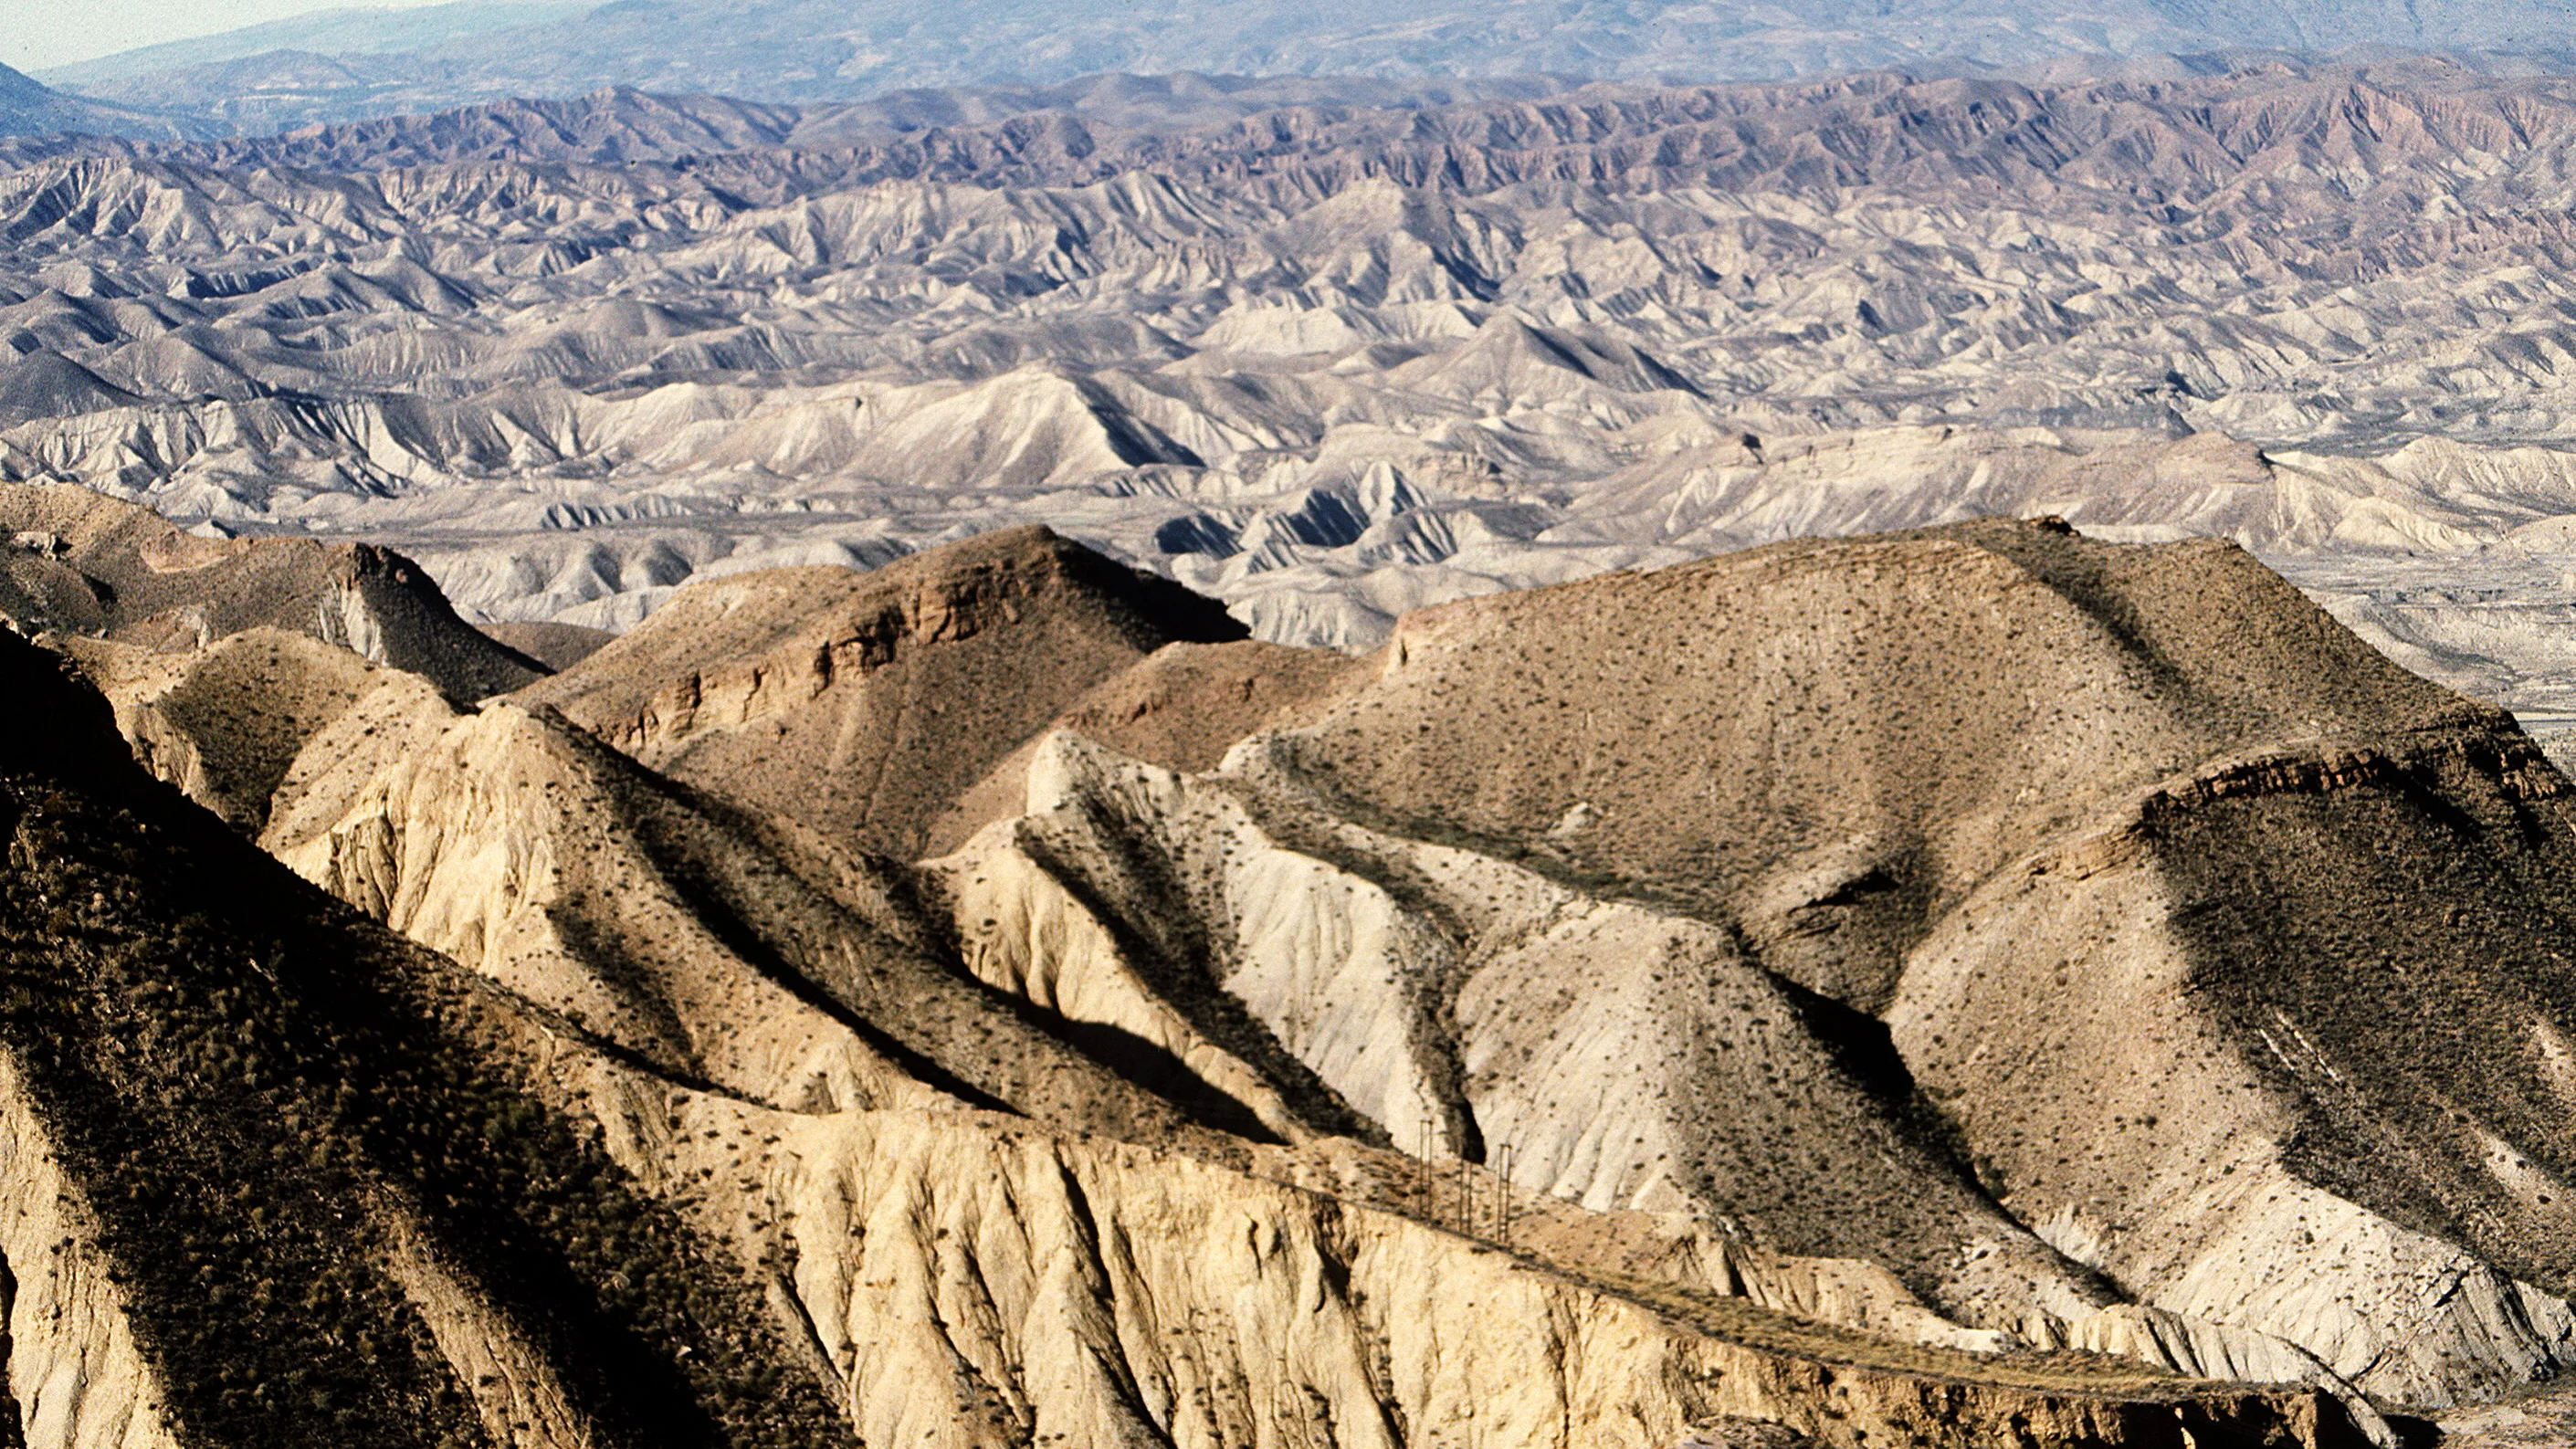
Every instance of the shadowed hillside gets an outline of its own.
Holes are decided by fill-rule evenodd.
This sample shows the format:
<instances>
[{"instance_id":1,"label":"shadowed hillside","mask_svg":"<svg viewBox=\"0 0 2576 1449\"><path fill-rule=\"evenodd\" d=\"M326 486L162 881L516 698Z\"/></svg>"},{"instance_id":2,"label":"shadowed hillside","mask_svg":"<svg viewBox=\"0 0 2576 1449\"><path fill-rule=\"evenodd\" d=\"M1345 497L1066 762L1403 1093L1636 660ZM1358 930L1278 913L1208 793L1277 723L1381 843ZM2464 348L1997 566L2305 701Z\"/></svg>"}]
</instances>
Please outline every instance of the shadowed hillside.
<instances>
[{"instance_id":1,"label":"shadowed hillside","mask_svg":"<svg viewBox=\"0 0 2576 1449\"><path fill-rule=\"evenodd\" d=\"M1058 734L1027 768L1028 816L983 832L941 867L991 962L1061 951L1013 919L1062 891L1095 915L1124 970L1249 1014L1229 1029L1275 1043L1409 1148L1499 1165L1527 1186L1587 1202L1704 1213L1788 1251L1876 1259L1958 1320L2030 1337L2100 1343L2123 1300L2232 1328L2393 1401L2439 1404L2544 1373L2567 1352L2571 1265L2560 1252L2576 1155L2559 1119L2571 957L2568 786L2506 717L2398 670L2241 552L2227 545L2104 546L2050 524L1996 524L1776 548L1423 612L1312 720L1249 738L1210 774L1173 773ZM2449 1273L2456 1291L2428 1311L2416 1287Z\"/></svg>"}]
</instances>

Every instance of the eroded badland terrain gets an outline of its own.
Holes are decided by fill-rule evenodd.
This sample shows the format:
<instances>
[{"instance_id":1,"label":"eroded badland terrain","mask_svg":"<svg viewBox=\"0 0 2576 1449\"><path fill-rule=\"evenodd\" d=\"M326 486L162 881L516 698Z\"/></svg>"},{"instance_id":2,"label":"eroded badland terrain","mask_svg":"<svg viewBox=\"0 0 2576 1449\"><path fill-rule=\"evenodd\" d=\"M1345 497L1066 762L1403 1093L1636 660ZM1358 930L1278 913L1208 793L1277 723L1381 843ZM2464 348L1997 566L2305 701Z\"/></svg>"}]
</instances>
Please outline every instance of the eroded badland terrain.
<instances>
[{"instance_id":1,"label":"eroded badland terrain","mask_svg":"<svg viewBox=\"0 0 2576 1449\"><path fill-rule=\"evenodd\" d=\"M2542 748L2576 701L2574 82L2403 59L2053 82L1881 77L1730 86L1140 81L787 106L615 91L238 138L35 136L0 143L0 1189L1 1441L36 1446L1258 1446L1262 1449L2493 1446L2563 1442L2548 1381L2576 1363L2576 791Z\"/></svg>"}]
</instances>

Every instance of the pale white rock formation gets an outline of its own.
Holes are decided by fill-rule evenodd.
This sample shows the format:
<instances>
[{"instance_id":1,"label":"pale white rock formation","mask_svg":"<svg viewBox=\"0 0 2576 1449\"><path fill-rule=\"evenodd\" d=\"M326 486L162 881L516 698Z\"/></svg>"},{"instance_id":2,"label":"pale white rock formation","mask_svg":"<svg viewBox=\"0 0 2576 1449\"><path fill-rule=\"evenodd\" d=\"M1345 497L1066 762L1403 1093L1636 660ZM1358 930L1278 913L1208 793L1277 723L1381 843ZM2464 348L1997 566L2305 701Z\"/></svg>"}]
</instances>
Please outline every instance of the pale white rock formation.
<instances>
[{"instance_id":1,"label":"pale white rock formation","mask_svg":"<svg viewBox=\"0 0 2576 1449\"><path fill-rule=\"evenodd\" d=\"M980 1113L902 1111L784 1116L638 1079L607 1063L567 1059L555 1068L598 1103L643 1096L626 1120L677 1121L672 1134L610 1135L613 1146L648 1181L712 1157L722 1166L699 1211L746 1245L792 1245L787 1289L869 1441L974 1446L998 1437L1060 1435L1073 1443L1114 1444L1140 1434L1190 1443L1227 1435L1333 1436L1335 1442L1474 1446L1616 1444L1655 1449L1721 1416L1782 1423L1837 1445L1908 1432L1967 1446L2013 1422L2025 1434L2125 1443L2175 1418L2163 1405L2129 1419L2041 1375L2005 1398L1968 1383L1928 1391L1913 1374L1995 1373L1994 1361L1928 1345L1889 1349L1722 1295L1642 1297L1326 1191L1323 1164L1264 1158L1250 1173L1107 1140L1073 1141ZM2251 1413L2244 1427L2300 1441L2332 1427ZM1830 1413L1800 1409L1818 1389L1829 1391Z\"/></svg>"},{"instance_id":2,"label":"pale white rock formation","mask_svg":"<svg viewBox=\"0 0 2576 1449\"><path fill-rule=\"evenodd\" d=\"M1980 1334L1921 1306L1918 1290L1857 1263L1781 1257L1731 1236L1744 1230L1774 1243L1780 1234L1733 1184L1695 1179L1684 1163L1705 1169L1712 1123L1672 1100L1713 1090L1696 1022L1673 1023L1669 997L1645 989L1668 973L1707 973L1733 956L1723 936L1690 918L1589 897L1475 852L1388 838L1342 821L1308 825L1303 852L1278 845L1247 814L1248 796L1266 817L1314 808L1293 780L1265 767L1261 741L1248 742L1215 775L1189 780L1059 733L1044 741L1028 775L1030 816L988 829L960 856L937 865L977 887L956 897L962 935L986 949L1027 949L990 922L1041 908L1072 922L1051 938L1078 941L1059 968L1106 976L1119 983L1087 1003L1051 998L1071 1014L1154 1022L1168 1045L1193 1034L1161 1025L1170 1008L1138 1010L1130 983L1140 975L1170 978L1168 961L1142 971L1116 945L1151 932L1146 900L1169 934L1212 952L1212 976L1288 1050L1409 1150L1454 1160L1462 1127L1478 1133L1476 1152L1523 1189L1596 1210L1644 1210L1724 1225L1713 1280L1756 1301L1927 1343L2076 1346L2220 1379L2302 1381L2402 1400L2447 1396L2446 1377L2527 1371L2564 1348L2532 1340L2480 1306L2433 1310L2472 1346L2432 1371L2385 1362L2388 1340L2340 1341L2374 1310L2341 1310L2327 1331L2296 1305L2245 1302L2263 1296L2231 1254L2196 1273L2236 1296L2211 1298L2193 1281L2158 1299L2159 1307L2112 1302L2075 1264L2101 1262L2100 1246L2036 1224L2055 1256L2007 1217L1980 1220L1962 1203L1946 1272L1932 1292ZM1802 1077L1822 1097L1793 1139L1808 1144L1849 1136L1822 1154L1846 1174L1874 1175L1892 1143L1872 1140L1871 1118L1885 1110L1846 1088L1836 1098L1830 1046L1803 1037L1802 1008L1745 967L1719 1014L1751 1018L1760 1070ZM2358 1258L2321 1271L2352 1274L2414 1303L2422 1288L2403 1268L2357 1246ZM2313 1255L2274 1257L2321 1302L2347 1297L2341 1276L2322 1277ZM1082 900L1127 908L1118 930L1068 910L1067 877ZM1925 1161L1909 1189L1935 1204L1958 1191ZM1444 974L1461 978L1445 1012L1425 1006L1423 988ZM2565 1305L2523 1287L2534 1312L2564 1316ZM1855 1292L1851 1275L1877 1272L1884 1288ZM1025 990L1015 973L986 972L996 985ZM1427 1119L1430 1142L1411 1142L1405 1129ZM1193 912L1183 927L1168 924L1177 907Z\"/></svg>"},{"instance_id":3,"label":"pale white rock formation","mask_svg":"<svg viewBox=\"0 0 2576 1449\"><path fill-rule=\"evenodd\" d=\"M2563 999L2495 985L2495 944L2548 926L2553 874L2501 861L2563 834L2565 784L2497 714L2399 673L2236 551L2205 544L2115 549L2054 526L1985 526L1851 545L1812 544L1421 615L1307 723L1253 736L1205 772L1151 766L1059 730L1020 767L1027 813L936 868L980 877L955 900L963 940L1037 914L1084 925L1067 961L1119 988L1085 1007L1195 1051L1191 1034L1134 1002L1139 982L1244 1063L1283 1053L1399 1147L1504 1166L1521 1188L1603 1208L1677 1210L1782 1252L1876 1259L1952 1323L2212 1373L2301 1378L2398 1403L2441 1405L2555 1372L2576 1346L2555 1235L2569 1204L2542 1104L2566 1092ZM2473 829L2501 853L2493 885L2466 884L2449 831ZM2449 1003L2421 1017L2371 1006L2392 989ZM1016 957L986 978L1015 991L1047 974ZM2444 1146L2391 1149L2398 1120ZM2519 1043L2507 1069L2469 1039Z\"/></svg>"},{"instance_id":4,"label":"pale white rock formation","mask_svg":"<svg viewBox=\"0 0 2576 1449\"><path fill-rule=\"evenodd\" d=\"M386 1272L420 1316L439 1355L452 1367L472 1398L481 1427L494 1444L517 1449L590 1449L601 1441L599 1427L582 1411L538 1340L494 1301L497 1296L456 1269L415 1223L397 1222L384 1262Z\"/></svg>"},{"instance_id":5,"label":"pale white rock formation","mask_svg":"<svg viewBox=\"0 0 2576 1449\"><path fill-rule=\"evenodd\" d=\"M2343 1379L2382 1401L2439 1405L2551 1374L2576 1350L2576 1308L2445 1241L2410 1229L2303 1179L2284 1156L2297 1131L2284 1108L2214 1028L2185 1008L2195 971L2189 944L2165 928L2178 906L2149 858L2112 831L2057 850L1983 890L1915 949L1887 1018L1896 1042L1970 1133L2032 1107L2027 1094L1996 1088L1995 1067L1935 1043L1933 1036L1994 1007L1986 993L2029 989L2028 945L2072 932L2093 942L2078 989L2058 994L2041 1036L2015 1045L2009 1071L2049 1076L2048 1093L2089 1100L2107 1120L2090 1151L2105 1159L2139 1151L2115 1123L2148 1122L2159 1132L2153 1157L2123 1173L2114 1191L2087 1184L2009 1192L2000 1200L2061 1251L2138 1290L2142 1301L2188 1320L2248 1329L2295 1345ZM2262 1050L2324 1063L2285 1014L2264 1024ZM2133 1074L2142 1052L2172 1065Z\"/></svg>"},{"instance_id":6,"label":"pale white rock formation","mask_svg":"<svg viewBox=\"0 0 2576 1449\"><path fill-rule=\"evenodd\" d=\"M175 1449L182 1441L163 1417L164 1390L136 1342L125 1294L110 1277L110 1263L97 1249L82 1186L58 1159L49 1134L30 1105L27 1084L16 1062L0 1053L0 1274L6 1274L0 1309L7 1331L7 1385L20 1431L32 1449Z\"/></svg>"},{"instance_id":7,"label":"pale white rock formation","mask_svg":"<svg viewBox=\"0 0 2576 1449\"><path fill-rule=\"evenodd\" d=\"M1264 1127L1292 1142L1313 1134L1262 1074L1211 1040L1140 975L1110 928L1022 848L1019 823L1004 820L976 834L959 852L928 864L958 923L961 961L979 980L1070 1022L1113 1029L1171 1055L1211 1088L1249 1109Z\"/></svg>"},{"instance_id":8,"label":"pale white rock formation","mask_svg":"<svg viewBox=\"0 0 2576 1449\"><path fill-rule=\"evenodd\" d=\"M197 1375L166 1397L209 1423L415 1422L531 1449L633 1438L637 1403L798 1442L1298 1442L1656 1448L1753 1420L1832 1446L2245 1442L2318 1449L2394 1441L2341 1377L2257 1329L2140 1304L2102 1272L2143 1236L2036 1220L2037 1177L1987 1189L1903 1088L1866 1011L1830 996L1869 975L1786 958L1776 923L1908 866L1884 840L1794 851L1741 920L1618 874L1688 831L1638 836L1641 803L1618 786L1628 711L1530 728L1531 688L1476 693L1498 720L1419 709L1464 657L1514 666L1482 607L1417 620L1373 667L1235 640L1169 644L1156 626L1214 611L1034 534L826 592L811 570L710 588L552 682L638 753L725 736L907 680L940 687L953 778L910 806L964 843L910 871L745 805L746 773L664 779L525 693L467 708L423 678L337 659L361 690L300 740L260 813L263 843L345 903L335 906L135 769L101 705L15 638L0 638L0 672L43 708L0 743L11 1043L50 1075L0 1094L84 1145L109 1224L63 1226L159 1298L135 1337ZM2131 589L2141 636L2197 662L2126 569L2214 552L2106 550L2046 529L1989 530L1735 561L1756 571L1799 559L1858 595L1912 569L2013 583L1969 613L2056 623ZM1054 646L1085 621L1101 667L1033 661L1054 731L968 697L965 644ZM2427 709L2471 749L2511 750L2489 713L2368 671L2322 620L2297 616L2369 707ZM219 1366L344 1341L369 1345L359 1378L272 1403ZM1988 848L2010 812L1968 789L1938 796L1953 840ZM1445 778L1457 769L1527 788L1526 831ZM1432 1105L1445 1146L1408 1157L1388 1113ZM2215 570L2192 593L2277 607L2296 596ZM248 634L155 667L200 675L273 642ZM1661 608L1699 569L1600 584ZM2194 808L2237 797L2224 773L2163 784ZM1411 790L1455 802L1458 828L1407 823ZM2477 1345L2424 1371L2462 1383L2494 1368ZM1605 653L1596 693L1665 669ZM2157 717L2113 739L2191 739L2196 720ZM257 731L213 720L193 735L203 756ZM1377 766L1402 773L1395 810L1366 808ZM2210 1383L2171 1371L2299 1380L2290 1387ZM340 678L312 659L251 680ZM233 1307L191 1320L196 1282ZM2084 766L2082 731L2041 762ZM1070 725L1175 763L1125 759ZM2274 712L2328 707L2271 687Z\"/></svg>"}]
</instances>

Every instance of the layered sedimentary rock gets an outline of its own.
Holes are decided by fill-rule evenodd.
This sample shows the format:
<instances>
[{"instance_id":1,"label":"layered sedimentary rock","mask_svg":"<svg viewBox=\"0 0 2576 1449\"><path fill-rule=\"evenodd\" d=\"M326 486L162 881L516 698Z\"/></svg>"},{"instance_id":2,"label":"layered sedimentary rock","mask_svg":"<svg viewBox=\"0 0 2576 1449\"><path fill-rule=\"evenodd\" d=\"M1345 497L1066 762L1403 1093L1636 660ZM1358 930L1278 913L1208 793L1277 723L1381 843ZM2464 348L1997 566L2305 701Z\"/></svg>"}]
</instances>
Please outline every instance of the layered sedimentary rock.
<instances>
[{"instance_id":1,"label":"layered sedimentary rock","mask_svg":"<svg viewBox=\"0 0 2576 1449\"><path fill-rule=\"evenodd\" d=\"M1142 82L802 108L616 94L225 143L13 142L0 189L0 476L0 590L0 614L78 671L0 637L0 1187L8 1413L26 1443L1772 1445L2382 1445L2576 1363L2569 787L2510 715L2576 703L2566 388L2568 86L2409 63L2042 84L1878 77L1763 87L1466 87L1440 94Z\"/></svg>"},{"instance_id":2,"label":"layered sedimentary rock","mask_svg":"<svg viewBox=\"0 0 2576 1449\"><path fill-rule=\"evenodd\" d=\"M1800 545L1432 610L1368 662L1249 643L1140 645L1205 610L1041 535L973 541L869 576L790 571L704 584L582 669L469 715L398 676L311 740L271 805L266 845L330 890L666 1071L789 1110L901 1109L911 1080L1153 1144L1352 1142L1437 1165L1429 1182L1373 1167L1375 1192L1415 1213L1548 1243L1602 1272L1604 1248L1577 1223L1647 1213L1698 1224L1717 1254L1648 1252L1643 1281L1711 1284L1857 1330L1955 1350L2086 1349L2197 1375L2313 1383L2360 1402L2440 1407L2554 1370L2571 1352L2549 1098L2564 983L2552 984L2565 784L2505 716L2399 671L2232 545L2099 545L2050 522ZM786 799L771 784L882 755L910 782L908 848L947 852L907 874L815 788ZM941 706L937 735L851 753L849 726L761 729L773 713L871 721L870 690ZM641 769L704 730L760 749L681 788ZM1034 642L1040 671L952 667L939 653ZM2509 970L2467 945L2502 931L2531 954ZM2528 1064L2498 1073L2499 1042L2530 1042ZM551 711L591 704L597 742ZM1122 640L1091 667L1067 639ZM2443 1005L2397 1010L2382 980ZM683 675L705 716L668 709Z\"/></svg>"}]
</instances>

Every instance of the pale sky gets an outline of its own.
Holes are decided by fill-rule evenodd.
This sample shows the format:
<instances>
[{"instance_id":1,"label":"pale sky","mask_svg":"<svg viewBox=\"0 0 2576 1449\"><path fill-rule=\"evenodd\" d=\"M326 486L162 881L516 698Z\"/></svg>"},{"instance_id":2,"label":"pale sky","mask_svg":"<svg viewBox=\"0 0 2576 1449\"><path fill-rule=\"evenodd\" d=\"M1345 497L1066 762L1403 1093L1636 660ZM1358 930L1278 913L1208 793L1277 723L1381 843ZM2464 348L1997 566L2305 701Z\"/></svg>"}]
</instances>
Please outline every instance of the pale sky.
<instances>
[{"instance_id":1,"label":"pale sky","mask_svg":"<svg viewBox=\"0 0 2576 1449\"><path fill-rule=\"evenodd\" d=\"M156 43L205 35L324 9L349 7L350 0L157 0L0 0L0 63L26 72ZM355 0L383 8L405 8L438 0Z\"/></svg>"}]
</instances>

